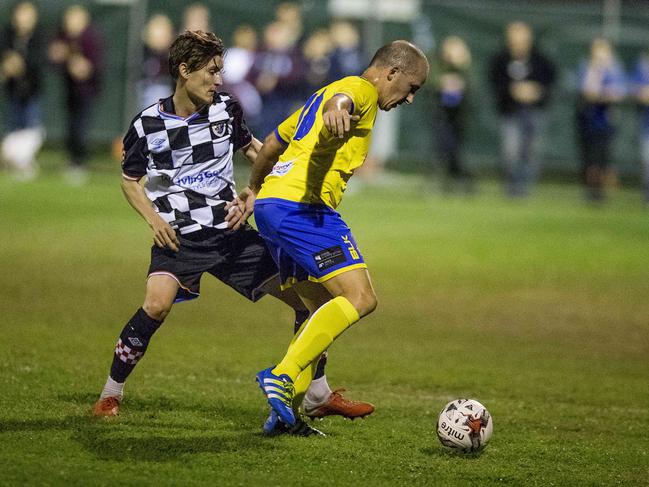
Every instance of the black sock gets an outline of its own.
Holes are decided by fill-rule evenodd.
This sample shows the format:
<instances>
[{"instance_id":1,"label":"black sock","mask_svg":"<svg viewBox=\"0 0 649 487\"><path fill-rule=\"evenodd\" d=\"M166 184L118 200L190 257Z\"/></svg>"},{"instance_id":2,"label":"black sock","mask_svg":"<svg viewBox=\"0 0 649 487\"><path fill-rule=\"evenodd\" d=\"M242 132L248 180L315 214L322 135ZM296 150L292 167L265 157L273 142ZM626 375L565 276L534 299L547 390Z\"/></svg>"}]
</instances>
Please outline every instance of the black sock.
<instances>
[{"instance_id":1,"label":"black sock","mask_svg":"<svg viewBox=\"0 0 649 487\"><path fill-rule=\"evenodd\" d=\"M325 368L327 360L327 352L324 352L321 356L319 360L313 380L319 379L325 375Z\"/></svg>"},{"instance_id":2,"label":"black sock","mask_svg":"<svg viewBox=\"0 0 649 487\"><path fill-rule=\"evenodd\" d=\"M310 312L308 310L304 309L305 310L295 310L295 312L294 333L298 333L297 332L302 324L306 321L309 316Z\"/></svg>"},{"instance_id":3,"label":"black sock","mask_svg":"<svg viewBox=\"0 0 649 487\"><path fill-rule=\"evenodd\" d=\"M123 328L117 343L110 373L110 377L115 381L122 384L135 367L146 351L149 341L152 336L162 323L148 316L141 307Z\"/></svg>"}]
</instances>

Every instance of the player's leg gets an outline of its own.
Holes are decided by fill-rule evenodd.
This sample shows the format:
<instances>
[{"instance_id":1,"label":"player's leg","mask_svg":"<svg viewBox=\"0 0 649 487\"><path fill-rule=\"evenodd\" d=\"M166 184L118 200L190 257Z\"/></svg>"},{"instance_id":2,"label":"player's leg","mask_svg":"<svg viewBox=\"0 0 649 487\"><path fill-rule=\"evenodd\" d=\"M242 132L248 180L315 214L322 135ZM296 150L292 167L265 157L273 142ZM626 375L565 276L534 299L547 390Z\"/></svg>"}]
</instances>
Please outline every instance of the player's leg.
<instances>
[{"instance_id":1,"label":"player's leg","mask_svg":"<svg viewBox=\"0 0 649 487\"><path fill-rule=\"evenodd\" d=\"M145 299L143 305L130 319L122 330L117 342L109 376L98 401L95 405L94 414L98 416L113 416L118 414L119 404L123 396L123 389L125 381L146 352L150 339L162 323L170 311L179 288L178 281L167 275L155 275L148 278Z\"/></svg>"},{"instance_id":2,"label":"player's leg","mask_svg":"<svg viewBox=\"0 0 649 487\"><path fill-rule=\"evenodd\" d=\"M366 266L349 228L336 212L324 206L284 202L258 202L255 206L255 217L259 230L274 251L273 256L279 267L281 280L285 283L291 282L305 303L313 296L313 290L323 288L322 284L314 288L310 281L351 281L344 293L333 294L329 288L324 287L334 298L321 299L318 307L294 342L289 348L285 357L277 366L264 369L257 374L257 380L270 405L285 422L292 425L295 420L292 409L292 399L295 392L294 384L298 376L323 353L340 333L375 307L375 297L365 270ZM340 277L359 274L358 278ZM358 294L357 289L372 291Z\"/></svg>"},{"instance_id":3,"label":"player's leg","mask_svg":"<svg viewBox=\"0 0 649 487\"><path fill-rule=\"evenodd\" d=\"M375 309L377 302L366 268L355 268L332 277L322 284L334 297L319 307L289 347L285 356L277 366L262 370L257 375L257 379L271 406L285 423L292 425L296 422L292 407L292 402L295 392L295 383L299 375L330 346L337 337L354 323ZM313 285L307 282L300 282L295 285L297 293L304 299L311 290Z\"/></svg>"},{"instance_id":4,"label":"player's leg","mask_svg":"<svg viewBox=\"0 0 649 487\"><path fill-rule=\"evenodd\" d=\"M302 403L308 390L311 390L311 396L319 397L323 395L323 400L326 400L332 392L327 382L324 370L324 366L326 362L326 351L321 356L309 364L300 374L296 379L294 383L295 389L293 403L295 412ZM323 304L333 298L323 286L306 281L304 285L304 289L301 297L296 293L293 287L289 288L281 293L290 292L303 302L304 306L308 309L310 314L314 312ZM306 325L307 321L306 319L294 331L294 335L289 345L292 345L299 336ZM314 379L317 381L315 385L313 383ZM319 371L320 376L316 376Z\"/></svg>"},{"instance_id":5,"label":"player's leg","mask_svg":"<svg viewBox=\"0 0 649 487\"><path fill-rule=\"evenodd\" d=\"M312 418L336 415L351 419L358 417L364 417L374 412L374 406L367 402L351 400L344 397L342 393L345 389L332 390L329 385L324 371L328 353L325 351L302 371L294 383L294 410L301 405L305 415ZM302 297L306 306L314 312L334 297L323 285L305 281L299 286L302 290ZM302 329L296 331L290 347L301 333Z\"/></svg>"},{"instance_id":6,"label":"player's leg","mask_svg":"<svg viewBox=\"0 0 649 487\"><path fill-rule=\"evenodd\" d=\"M294 381L303 369L327 349L336 338L350 326L364 316L372 312L376 308L377 300L367 270L363 268L349 270L332 277L321 284L333 297L318 308L297 338L289 347L285 356L272 372L276 375L286 375ZM296 290L302 298L311 291L313 284L306 282L301 282L296 285Z\"/></svg>"}]
</instances>

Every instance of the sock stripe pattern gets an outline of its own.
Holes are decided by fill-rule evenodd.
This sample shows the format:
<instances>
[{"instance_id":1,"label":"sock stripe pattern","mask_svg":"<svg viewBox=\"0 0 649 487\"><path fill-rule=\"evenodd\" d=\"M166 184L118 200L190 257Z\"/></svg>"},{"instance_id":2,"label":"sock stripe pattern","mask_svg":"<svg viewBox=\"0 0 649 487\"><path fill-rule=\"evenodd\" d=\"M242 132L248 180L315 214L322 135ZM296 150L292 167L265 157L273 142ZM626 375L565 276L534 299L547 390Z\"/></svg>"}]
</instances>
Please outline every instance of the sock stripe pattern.
<instances>
[{"instance_id":1,"label":"sock stripe pattern","mask_svg":"<svg viewBox=\"0 0 649 487\"><path fill-rule=\"evenodd\" d=\"M120 337L115 348L115 353L116 357L126 364L135 365L144 354L144 350L139 350L133 349L128 346L124 344Z\"/></svg>"},{"instance_id":2,"label":"sock stripe pattern","mask_svg":"<svg viewBox=\"0 0 649 487\"><path fill-rule=\"evenodd\" d=\"M123 328L116 345L110 373L110 377L115 381L119 383L123 383L134 368L137 363L141 360L145 353L150 339L162 323L149 317L141 307Z\"/></svg>"}]
</instances>

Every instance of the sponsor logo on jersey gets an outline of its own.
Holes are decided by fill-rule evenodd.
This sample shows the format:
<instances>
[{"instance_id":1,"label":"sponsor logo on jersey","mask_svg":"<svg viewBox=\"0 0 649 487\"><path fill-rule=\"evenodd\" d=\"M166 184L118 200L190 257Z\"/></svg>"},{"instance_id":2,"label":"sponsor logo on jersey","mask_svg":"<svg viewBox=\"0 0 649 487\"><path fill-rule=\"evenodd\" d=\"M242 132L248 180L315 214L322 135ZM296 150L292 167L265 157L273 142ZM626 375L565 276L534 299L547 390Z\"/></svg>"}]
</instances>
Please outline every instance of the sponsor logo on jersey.
<instances>
[{"instance_id":1,"label":"sponsor logo on jersey","mask_svg":"<svg viewBox=\"0 0 649 487\"><path fill-rule=\"evenodd\" d=\"M287 161L285 162L279 162L274 165L270 175L278 176L282 176L289 172L293 165L293 161Z\"/></svg>"},{"instance_id":2,"label":"sponsor logo on jersey","mask_svg":"<svg viewBox=\"0 0 649 487\"><path fill-rule=\"evenodd\" d=\"M190 175L185 176L173 179L174 184L180 186L190 186L194 184L207 182L218 177L220 173L217 171L205 170L194 176Z\"/></svg>"}]
</instances>

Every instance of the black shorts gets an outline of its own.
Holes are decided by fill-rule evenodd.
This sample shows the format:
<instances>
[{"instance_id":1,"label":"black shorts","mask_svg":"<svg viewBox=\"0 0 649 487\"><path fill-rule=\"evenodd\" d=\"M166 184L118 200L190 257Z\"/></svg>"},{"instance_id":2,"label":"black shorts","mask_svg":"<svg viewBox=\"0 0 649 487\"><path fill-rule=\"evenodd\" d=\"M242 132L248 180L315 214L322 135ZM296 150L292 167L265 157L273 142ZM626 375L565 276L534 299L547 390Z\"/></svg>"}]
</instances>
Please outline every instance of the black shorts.
<instances>
[{"instance_id":1,"label":"black shorts","mask_svg":"<svg viewBox=\"0 0 649 487\"><path fill-rule=\"evenodd\" d=\"M151 252L151 262L148 275L168 275L176 280L180 286L175 302L197 298L200 294L200 280L203 273L208 272L253 302L258 300L265 294L261 289L265 283L278 275L278 269L262 238L252 226L246 225L236 231L226 230L226 231L206 229L184 235L177 234L181 247L177 253L170 249L153 246Z\"/></svg>"}]
</instances>

